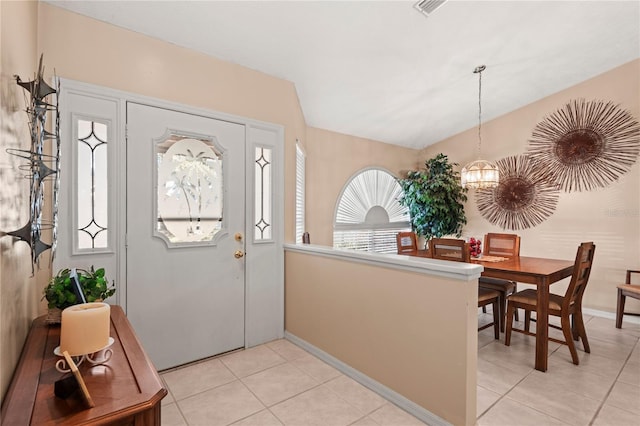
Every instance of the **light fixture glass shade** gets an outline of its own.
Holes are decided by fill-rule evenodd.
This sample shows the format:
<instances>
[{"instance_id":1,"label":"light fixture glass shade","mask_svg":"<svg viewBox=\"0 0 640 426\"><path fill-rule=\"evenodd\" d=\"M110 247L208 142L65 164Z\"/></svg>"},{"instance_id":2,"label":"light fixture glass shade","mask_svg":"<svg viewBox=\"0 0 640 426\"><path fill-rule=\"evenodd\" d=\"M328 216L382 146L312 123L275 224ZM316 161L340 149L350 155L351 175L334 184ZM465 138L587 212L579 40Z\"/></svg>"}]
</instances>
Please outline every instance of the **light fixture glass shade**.
<instances>
[{"instance_id":1,"label":"light fixture glass shade","mask_svg":"<svg viewBox=\"0 0 640 426\"><path fill-rule=\"evenodd\" d=\"M482 189L495 188L499 183L499 171L496 165L486 160L480 159L467 164L461 171L461 184L463 188Z\"/></svg>"}]
</instances>

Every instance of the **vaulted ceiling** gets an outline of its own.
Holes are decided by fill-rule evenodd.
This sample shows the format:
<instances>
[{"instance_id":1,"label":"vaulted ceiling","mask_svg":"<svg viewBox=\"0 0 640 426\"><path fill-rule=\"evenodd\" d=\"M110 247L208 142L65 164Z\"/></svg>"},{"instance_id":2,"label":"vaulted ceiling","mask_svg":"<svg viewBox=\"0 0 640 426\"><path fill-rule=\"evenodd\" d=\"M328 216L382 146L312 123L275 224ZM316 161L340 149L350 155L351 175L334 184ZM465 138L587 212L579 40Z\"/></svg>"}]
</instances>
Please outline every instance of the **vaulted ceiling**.
<instances>
[{"instance_id":1,"label":"vaulted ceiling","mask_svg":"<svg viewBox=\"0 0 640 426\"><path fill-rule=\"evenodd\" d=\"M640 1L463 1L449 0L427 17L414 8L414 1L46 1L54 5L294 82L307 125L408 147L421 148L478 125L478 75L473 73L475 67L484 63L486 70L482 74L482 121L494 118L640 57Z\"/></svg>"}]
</instances>

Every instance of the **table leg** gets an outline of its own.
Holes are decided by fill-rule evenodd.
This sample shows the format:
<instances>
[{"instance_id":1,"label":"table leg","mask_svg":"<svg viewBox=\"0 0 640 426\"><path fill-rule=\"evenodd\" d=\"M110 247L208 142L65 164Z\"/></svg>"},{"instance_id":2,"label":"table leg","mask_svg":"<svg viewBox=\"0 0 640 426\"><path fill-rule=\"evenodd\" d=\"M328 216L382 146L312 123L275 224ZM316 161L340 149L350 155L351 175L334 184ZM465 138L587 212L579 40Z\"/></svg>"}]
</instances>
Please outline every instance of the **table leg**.
<instances>
[{"instance_id":1,"label":"table leg","mask_svg":"<svg viewBox=\"0 0 640 426\"><path fill-rule=\"evenodd\" d=\"M549 295L549 280L547 277L543 277L537 285L537 298L536 321L536 348L535 369L543 372L547 372L548 348L548 317Z\"/></svg>"}]
</instances>

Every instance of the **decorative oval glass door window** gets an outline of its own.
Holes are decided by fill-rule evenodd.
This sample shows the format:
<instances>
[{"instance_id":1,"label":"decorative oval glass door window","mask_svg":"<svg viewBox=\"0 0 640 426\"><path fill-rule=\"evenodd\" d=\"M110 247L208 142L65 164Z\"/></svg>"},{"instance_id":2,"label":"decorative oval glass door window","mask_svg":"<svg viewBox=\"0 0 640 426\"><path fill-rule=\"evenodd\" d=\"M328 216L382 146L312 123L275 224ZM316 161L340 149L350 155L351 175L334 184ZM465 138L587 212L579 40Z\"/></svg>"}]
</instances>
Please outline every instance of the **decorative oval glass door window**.
<instances>
[{"instance_id":1,"label":"decorative oval glass door window","mask_svg":"<svg viewBox=\"0 0 640 426\"><path fill-rule=\"evenodd\" d=\"M188 138L182 138L174 135L157 146L157 231L172 243L187 243L211 241L222 226L223 195L222 153L218 151L211 141Z\"/></svg>"}]
</instances>

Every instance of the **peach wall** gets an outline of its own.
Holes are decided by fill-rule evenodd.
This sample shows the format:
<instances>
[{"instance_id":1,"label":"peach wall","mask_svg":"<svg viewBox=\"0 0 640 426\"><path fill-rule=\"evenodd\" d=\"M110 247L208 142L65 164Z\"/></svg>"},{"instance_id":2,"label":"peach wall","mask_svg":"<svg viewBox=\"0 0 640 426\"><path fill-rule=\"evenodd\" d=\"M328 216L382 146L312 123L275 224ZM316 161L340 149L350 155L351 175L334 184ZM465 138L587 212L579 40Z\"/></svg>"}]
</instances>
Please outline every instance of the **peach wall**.
<instances>
[{"instance_id":1,"label":"peach wall","mask_svg":"<svg viewBox=\"0 0 640 426\"><path fill-rule=\"evenodd\" d=\"M442 151L461 164L471 160L476 144L475 129L459 134L421 152L313 128L307 127L292 83L72 13L45 3L2 1L0 5L2 24L2 93L3 133L7 127L5 114L15 113L15 108L5 109L17 101L22 110L22 93L4 89L13 74L31 76L36 68L38 52L45 53L47 77L55 70L58 76L195 106L280 124L285 127L285 241L293 241L295 201L295 140L299 139L307 152L307 228L314 243L331 245L333 217L338 195L349 178L365 167L383 167L394 173L421 165L426 157ZM597 245L595 268L584 302L589 307L613 311L615 307L615 285L623 279L624 268L640 267L639 167L637 163L619 182L604 190L582 193L563 194L555 214L540 226L520 232L523 238L522 254L573 258L578 243L584 239L593 239ZM527 139L536 123L569 100L578 97L605 99L620 103L638 117L640 61L635 61L494 120L483 124L483 155L495 159L524 152ZM2 353L0 385L4 391L26 332L25 327L36 314L42 283L34 286L28 259L28 248L24 243L13 244L5 237L0 240L1 265L0 274L2 305ZM7 173L15 173L14 163L7 170L5 157L1 157L0 179L12 181L12 185L0 185L2 208L0 228L25 221L28 201L13 195L25 193ZM471 196L467 211L469 221L465 234L478 236L496 228L479 216ZM27 134L13 137L24 148L29 138ZM16 136L27 130L17 125ZM2 148L10 141L2 135Z\"/></svg>"},{"instance_id":2,"label":"peach wall","mask_svg":"<svg viewBox=\"0 0 640 426\"><path fill-rule=\"evenodd\" d=\"M477 280L465 281L355 262L345 259L324 257L316 254L295 252L290 249L285 252L286 295L285 304L286 331L327 353L454 425L475 424L476 418L477 319Z\"/></svg>"},{"instance_id":3,"label":"peach wall","mask_svg":"<svg viewBox=\"0 0 640 426\"><path fill-rule=\"evenodd\" d=\"M579 242L593 240L597 246L592 274L584 299L584 307L615 313L616 303L616 285L623 282L626 268L640 268L640 167L637 162L630 171L609 187L588 192L561 193L556 212L540 225L530 229L517 231L522 236L521 255L574 259ZM482 124L483 139L482 154L484 158L494 160L526 152L527 142L535 126L549 114L564 106L569 100L578 99L612 101L630 112L636 119L640 121L640 60L636 60L490 121ZM476 154L477 132L475 127L425 149L420 154L421 162L441 151L462 165L474 159ZM470 192L466 208L468 223L464 231L465 236L483 236L487 231L500 232L500 228L490 223L481 216L477 208L473 192ZM629 309L640 310L640 305L634 300L628 300ZM562 294L566 287L561 284L552 287L552 291ZM482 107L490 111L490 104Z\"/></svg>"},{"instance_id":4,"label":"peach wall","mask_svg":"<svg viewBox=\"0 0 640 426\"><path fill-rule=\"evenodd\" d=\"M308 128L306 150L306 224L312 243L329 246L333 246L333 222L338 199L343 188L356 173L366 168L377 167L385 169L397 177L403 171L416 169L419 150L410 149L315 128Z\"/></svg>"},{"instance_id":5,"label":"peach wall","mask_svg":"<svg viewBox=\"0 0 640 426\"><path fill-rule=\"evenodd\" d=\"M295 187L295 139L305 139L305 123L298 101L294 85L290 82L208 56L52 6L41 2L39 10L39 47L58 76L84 82L189 105L283 125L285 129L285 240L289 241L294 239Z\"/></svg>"},{"instance_id":6,"label":"peach wall","mask_svg":"<svg viewBox=\"0 0 640 426\"><path fill-rule=\"evenodd\" d=\"M23 89L16 85L14 75L19 75L24 80L30 80L37 70L37 2L11 2L1 1L0 6L0 44L1 48L0 77L1 88L0 95L0 231L13 231L25 225L29 218L29 184L18 167L23 161L6 153L6 148L30 149L30 139L25 109ZM37 316L41 291L32 275L29 245L16 241L9 237L0 237L0 400L4 397L20 354L32 320Z\"/></svg>"}]
</instances>

